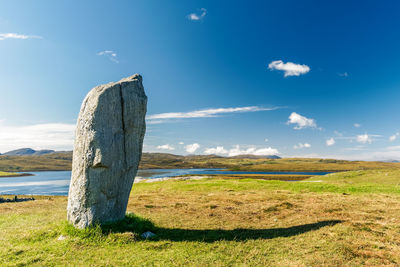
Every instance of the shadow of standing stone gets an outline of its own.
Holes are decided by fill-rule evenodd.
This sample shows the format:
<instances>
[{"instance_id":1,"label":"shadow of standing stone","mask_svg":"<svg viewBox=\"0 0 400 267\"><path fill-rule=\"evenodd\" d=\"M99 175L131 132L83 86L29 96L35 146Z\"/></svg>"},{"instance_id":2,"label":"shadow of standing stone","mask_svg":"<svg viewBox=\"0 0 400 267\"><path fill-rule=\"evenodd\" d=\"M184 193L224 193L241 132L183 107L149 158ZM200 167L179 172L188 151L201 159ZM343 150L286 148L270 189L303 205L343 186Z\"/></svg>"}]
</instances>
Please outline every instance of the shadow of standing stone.
<instances>
[{"instance_id":1,"label":"shadow of standing stone","mask_svg":"<svg viewBox=\"0 0 400 267\"><path fill-rule=\"evenodd\" d=\"M97 86L89 92L82 104L77 123L73 157L71 181L68 198L67 217L69 222L78 228L84 228L94 224L104 224L124 219L129 196L141 156L143 140L145 132L145 117L147 105L147 100L142 83L142 77L136 74L118 82Z\"/></svg>"}]
</instances>

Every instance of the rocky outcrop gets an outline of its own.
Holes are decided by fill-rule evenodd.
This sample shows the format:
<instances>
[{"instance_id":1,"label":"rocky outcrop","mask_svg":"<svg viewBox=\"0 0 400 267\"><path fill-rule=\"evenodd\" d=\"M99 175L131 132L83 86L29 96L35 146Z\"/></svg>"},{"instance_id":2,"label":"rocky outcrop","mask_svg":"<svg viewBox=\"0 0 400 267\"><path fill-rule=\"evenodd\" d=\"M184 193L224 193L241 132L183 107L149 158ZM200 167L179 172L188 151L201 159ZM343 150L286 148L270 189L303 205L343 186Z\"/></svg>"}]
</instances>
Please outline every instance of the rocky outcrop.
<instances>
[{"instance_id":1,"label":"rocky outcrop","mask_svg":"<svg viewBox=\"0 0 400 267\"><path fill-rule=\"evenodd\" d=\"M67 213L68 221L78 228L83 228L97 223L101 224L116 221L124 218L129 196L141 156L143 139L145 132L145 119L147 100L142 83L142 77L137 74L117 82L98 86L91 90L83 101L77 123L73 157L71 181L69 191Z\"/></svg>"}]
</instances>

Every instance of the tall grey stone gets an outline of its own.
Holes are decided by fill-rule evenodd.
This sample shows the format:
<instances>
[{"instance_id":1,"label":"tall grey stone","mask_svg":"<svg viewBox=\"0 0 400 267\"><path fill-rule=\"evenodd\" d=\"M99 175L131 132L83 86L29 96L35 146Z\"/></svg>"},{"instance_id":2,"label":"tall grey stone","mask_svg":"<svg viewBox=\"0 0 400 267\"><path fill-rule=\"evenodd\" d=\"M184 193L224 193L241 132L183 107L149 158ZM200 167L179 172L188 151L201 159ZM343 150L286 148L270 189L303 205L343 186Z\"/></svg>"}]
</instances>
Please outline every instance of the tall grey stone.
<instances>
[{"instance_id":1,"label":"tall grey stone","mask_svg":"<svg viewBox=\"0 0 400 267\"><path fill-rule=\"evenodd\" d=\"M142 77L136 74L117 82L98 86L92 89L83 101L77 123L73 155L72 172L68 198L67 217L69 222L78 228L84 228L97 223L101 224L116 221L124 218L130 193L141 156L143 140L145 132L145 117L147 106L147 100L142 83Z\"/></svg>"}]
</instances>

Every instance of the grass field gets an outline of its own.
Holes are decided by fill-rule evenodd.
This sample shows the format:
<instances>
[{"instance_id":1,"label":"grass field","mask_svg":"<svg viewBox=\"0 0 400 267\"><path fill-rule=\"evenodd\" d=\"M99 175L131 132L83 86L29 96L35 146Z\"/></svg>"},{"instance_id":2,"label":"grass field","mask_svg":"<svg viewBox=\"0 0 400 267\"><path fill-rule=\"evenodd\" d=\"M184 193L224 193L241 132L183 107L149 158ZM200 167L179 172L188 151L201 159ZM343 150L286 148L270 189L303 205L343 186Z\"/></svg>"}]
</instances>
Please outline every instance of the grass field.
<instances>
[{"instance_id":1,"label":"grass field","mask_svg":"<svg viewBox=\"0 0 400 267\"><path fill-rule=\"evenodd\" d=\"M248 178L264 180L270 180L289 181L298 181L306 179L311 177L313 175L308 175L276 174L226 174L222 175L216 174L199 174L201 175L196 175L194 176L199 176L210 177L218 179L248 179ZM189 177L194 175L188 174L190 175L186 175L178 176L179 177Z\"/></svg>"},{"instance_id":2,"label":"grass field","mask_svg":"<svg viewBox=\"0 0 400 267\"><path fill-rule=\"evenodd\" d=\"M32 265L117 266L145 265L150 266L186 265L191 266L351 266L359 265L378 266L398 266L400 262L400 170L375 170L331 174L327 176L315 177L298 182L289 182L248 179L212 179L177 181L172 180L153 183L139 183L134 185L128 208L130 213L124 221L118 224L94 228L84 231L76 231L65 222L67 197L37 197L35 201L0 204L0 266ZM158 235L155 240L142 240L139 235L149 229ZM68 238L61 241L56 239L62 234Z\"/></svg>"}]
</instances>

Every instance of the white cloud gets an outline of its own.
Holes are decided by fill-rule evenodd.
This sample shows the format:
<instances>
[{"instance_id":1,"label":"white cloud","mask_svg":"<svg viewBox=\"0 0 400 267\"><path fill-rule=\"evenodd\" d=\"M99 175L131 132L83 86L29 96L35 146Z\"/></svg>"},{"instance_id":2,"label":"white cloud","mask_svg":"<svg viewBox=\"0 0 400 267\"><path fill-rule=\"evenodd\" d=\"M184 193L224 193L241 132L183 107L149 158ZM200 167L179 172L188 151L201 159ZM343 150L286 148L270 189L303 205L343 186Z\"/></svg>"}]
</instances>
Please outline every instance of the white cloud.
<instances>
[{"instance_id":1,"label":"white cloud","mask_svg":"<svg viewBox=\"0 0 400 267\"><path fill-rule=\"evenodd\" d=\"M399 131L398 133L396 133L393 135L389 137L389 141L392 142L396 140L400 135Z\"/></svg>"},{"instance_id":2,"label":"white cloud","mask_svg":"<svg viewBox=\"0 0 400 267\"><path fill-rule=\"evenodd\" d=\"M350 75L346 72L342 73L338 73L339 76L343 77L347 77Z\"/></svg>"},{"instance_id":3,"label":"white cloud","mask_svg":"<svg viewBox=\"0 0 400 267\"><path fill-rule=\"evenodd\" d=\"M264 141L267 142L270 140L267 138L265 138Z\"/></svg>"},{"instance_id":4,"label":"white cloud","mask_svg":"<svg viewBox=\"0 0 400 267\"><path fill-rule=\"evenodd\" d=\"M293 128L296 129L298 129L297 130L309 127L312 128L316 128L317 126L315 120L310 118L307 118L293 111L289 117L289 122L288 120L287 124L296 124L298 125Z\"/></svg>"},{"instance_id":5,"label":"white cloud","mask_svg":"<svg viewBox=\"0 0 400 267\"><path fill-rule=\"evenodd\" d=\"M206 15L207 14L207 10L204 8L202 8L200 9L201 13L192 13L188 15L187 16L188 19L192 21L199 21L203 19Z\"/></svg>"},{"instance_id":6,"label":"white cloud","mask_svg":"<svg viewBox=\"0 0 400 267\"><path fill-rule=\"evenodd\" d=\"M104 50L106 51L102 51L96 54L99 56L105 56L109 58L109 59L115 63L119 63L118 58L117 60L117 55L114 51L108 50Z\"/></svg>"},{"instance_id":7,"label":"white cloud","mask_svg":"<svg viewBox=\"0 0 400 267\"><path fill-rule=\"evenodd\" d=\"M29 39L42 39L42 37L40 36L32 35L28 35L13 33L0 33L0 40L11 39L18 39L22 40Z\"/></svg>"},{"instance_id":8,"label":"white cloud","mask_svg":"<svg viewBox=\"0 0 400 267\"><path fill-rule=\"evenodd\" d=\"M228 154L228 151L222 146L218 146L214 148L206 148L204 152L206 154L223 155Z\"/></svg>"},{"instance_id":9,"label":"white cloud","mask_svg":"<svg viewBox=\"0 0 400 267\"><path fill-rule=\"evenodd\" d=\"M232 157L232 156L245 155L256 155L261 156L276 155L281 153L277 150L277 149L269 147L261 148L257 148L254 146L242 149L239 144L234 146L234 147L228 150L223 147L224 146L219 146L212 148L206 148L204 152L204 154L226 155Z\"/></svg>"},{"instance_id":10,"label":"white cloud","mask_svg":"<svg viewBox=\"0 0 400 267\"><path fill-rule=\"evenodd\" d=\"M356 140L357 142L365 144L368 143L370 143L368 144L372 143L372 139L370 135L366 134L362 135L357 135Z\"/></svg>"},{"instance_id":11,"label":"white cloud","mask_svg":"<svg viewBox=\"0 0 400 267\"><path fill-rule=\"evenodd\" d=\"M267 111L276 110L278 107L268 108L264 108L256 106L250 106L246 107L223 108L207 109L187 112L179 112L163 113L150 115L146 118L150 124L161 123L165 122L170 119L178 119L199 118L203 118L216 117L220 114L237 113L254 112L263 111Z\"/></svg>"},{"instance_id":12,"label":"white cloud","mask_svg":"<svg viewBox=\"0 0 400 267\"><path fill-rule=\"evenodd\" d=\"M171 150L171 151L176 149L172 146L168 144L164 144L166 145L161 145L157 146L157 149L167 150Z\"/></svg>"},{"instance_id":13,"label":"white cloud","mask_svg":"<svg viewBox=\"0 0 400 267\"><path fill-rule=\"evenodd\" d=\"M279 151L277 149L269 147L256 149L258 148L254 147L252 147L245 149L241 149L239 145L236 145L235 147L229 150L228 156L247 155L255 155L264 156L271 155L275 155L279 154Z\"/></svg>"},{"instance_id":14,"label":"white cloud","mask_svg":"<svg viewBox=\"0 0 400 267\"><path fill-rule=\"evenodd\" d=\"M310 148L312 146L308 143L304 143L304 144L302 143L297 144L299 145L294 145L293 148L296 149Z\"/></svg>"},{"instance_id":15,"label":"white cloud","mask_svg":"<svg viewBox=\"0 0 400 267\"><path fill-rule=\"evenodd\" d=\"M353 126L356 128L360 128L361 126L362 125L358 123L354 123Z\"/></svg>"},{"instance_id":16,"label":"white cloud","mask_svg":"<svg viewBox=\"0 0 400 267\"><path fill-rule=\"evenodd\" d=\"M196 150L200 148L200 145L198 143L194 143L192 144L186 145L186 152L190 153L194 153Z\"/></svg>"},{"instance_id":17,"label":"white cloud","mask_svg":"<svg viewBox=\"0 0 400 267\"><path fill-rule=\"evenodd\" d=\"M184 145L184 142L180 142L177 144L181 145Z\"/></svg>"},{"instance_id":18,"label":"white cloud","mask_svg":"<svg viewBox=\"0 0 400 267\"><path fill-rule=\"evenodd\" d=\"M293 76L300 76L300 75L308 73L310 71L310 67L306 65L303 65L290 62L285 63L281 60L276 60L278 61L273 61L269 63L268 67L271 71L273 70L277 70L284 71L284 77Z\"/></svg>"},{"instance_id":19,"label":"white cloud","mask_svg":"<svg viewBox=\"0 0 400 267\"><path fill-rule=\"evenodd\" d=\"M326 145L329 146L333 146L335 143L335 139L334 138L330 138L326 140Z\"/></svg>"},{"instance_id":20,"label":"white cloud","mask_svg":"<svg viewBox=\"0 0 400 267\"><path fill-rule=\"evenodd\" d=\"M0 124L0 152L4 153L5 152L11 150L27 147L35 149L43 149L66 150L72 150L73 146L74 136L75 124L51 123L22 126L7 126L4 122Z\"/></svg>"}]
</instances>

